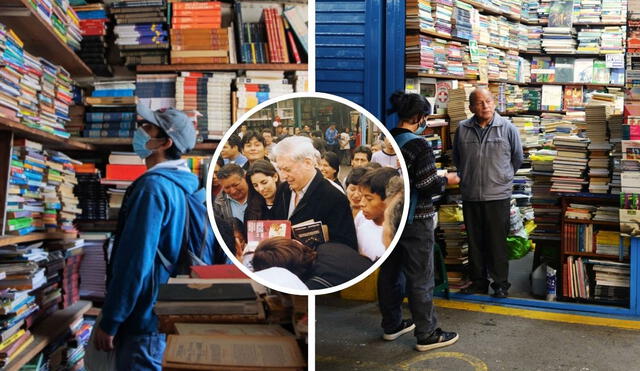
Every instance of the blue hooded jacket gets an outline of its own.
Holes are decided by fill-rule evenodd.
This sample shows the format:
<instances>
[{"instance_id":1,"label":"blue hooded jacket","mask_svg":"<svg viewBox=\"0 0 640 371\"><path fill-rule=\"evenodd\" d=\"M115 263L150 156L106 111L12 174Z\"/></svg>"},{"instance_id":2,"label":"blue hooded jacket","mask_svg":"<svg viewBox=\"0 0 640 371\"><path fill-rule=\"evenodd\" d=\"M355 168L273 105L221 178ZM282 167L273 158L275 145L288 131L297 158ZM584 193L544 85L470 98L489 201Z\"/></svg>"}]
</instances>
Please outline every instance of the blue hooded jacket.
<instances>
[{"instance_id":1,"label":"blue hooded jacket","mask_svg":"<svg viewBox=\"0 0 640 371\"><path fill-rule=\"evenodd\" d=\"M149 170L130 192L122 206L120 216L122 225L118 246L114 248L110 265L110 274L100 327L110 335L130 335L147 334L157 332L158 318L152 311L156 302L159 285L167 282L170 275L156 254L159 248L165 257L173 262L177 261L183 238L186 206L185 192L192 193L198 189L199 184L197 177L191 173L177 168L160 167ZM153 173L164 174L170 177L148 175Z\"/></svg>"}]
</instances>

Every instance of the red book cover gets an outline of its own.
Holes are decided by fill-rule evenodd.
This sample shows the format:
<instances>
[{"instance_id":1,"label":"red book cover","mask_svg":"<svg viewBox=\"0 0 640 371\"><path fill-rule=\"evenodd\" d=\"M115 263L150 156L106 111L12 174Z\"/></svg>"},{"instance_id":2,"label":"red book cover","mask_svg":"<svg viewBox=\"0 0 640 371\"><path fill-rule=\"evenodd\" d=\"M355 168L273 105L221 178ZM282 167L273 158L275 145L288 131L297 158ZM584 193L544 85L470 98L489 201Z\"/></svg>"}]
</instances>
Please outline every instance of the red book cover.
<instances>
[{"instance_id":1,"label":"red book cover","mask_svg":"<svg viewBox=\"0 0 640 371\"><path fill-rule=\"evenodd\" d=\"M106 164L106 179L111 180L118 180L133 181L143 174L147 169L145 165L124 165Z\"/></svg>"},{"instance_id":2,"label":"red book cover","mask_svg":"<svg viewBox=\"0 0 640 371\"><path fill-rule=\"evenodd\" d=\"M238 268L233 264L222 264L218 265L196 266L191 266L191 278L212 279L245 279L249 278Z\"/></svg>"},{"instance_id":3,"label":"red book cover","mask_svg":"<svg viewBox=\"0 0 640 371\"><path fill-rule=\"evenodd\" d=\"M282 17L274 8L274 13L276 20L278 35L279 46L282 58L282 63L289 63L288 49L286 43L286 39L284 26Z\"/></svg>"},{"instance_id":4,"label":"red book cover","mask_svg":"<svg viewBox=\"0 0 640 371\"><path fill-rule=\"evenodd\" d=\"M172 3L172 7L174 11L183 10L189 10L200 9L198 10L206 9L210 10L215 9L221 10L221 2L215 2L188 2Z\"/></svg>"},{"instance_id":5,"label":"red book cover","mask_svg":"<svg viewBox=\"0 0 640 371\"><path fill-rule=\"evenodd\" d=\"M302 64L301 59L296 46L292 31L289 29L286 30L288 41L289 41L289 45L292 51L295 61L298 64Z\"/></svg>"},{"instance_id":6,"label":"red book cover","mask_svg":"<svg viewBox=\"0 0 640 371\"><path fill-rule=\"evenodd\" d=\"M291 238L291 224L289 220L251 220L247 222L247 243L249 244L253 242L258 243L265 239L273 237L282 237Z\"/></svg>"},{"instance_id":7,"label":"red book cover","mask_svg":"<svg viewBox=\"0 0 640 371\"><path fill-rule=\"evenodd\" d=\"M265 27L267 31L267 42L269 58L269 63L274 63L278 62L277 53L276 51L277 47L275 37L273 17L271 10L273 10L268 8L263 10L263 14Z\"/></svg>"}]
</instances>

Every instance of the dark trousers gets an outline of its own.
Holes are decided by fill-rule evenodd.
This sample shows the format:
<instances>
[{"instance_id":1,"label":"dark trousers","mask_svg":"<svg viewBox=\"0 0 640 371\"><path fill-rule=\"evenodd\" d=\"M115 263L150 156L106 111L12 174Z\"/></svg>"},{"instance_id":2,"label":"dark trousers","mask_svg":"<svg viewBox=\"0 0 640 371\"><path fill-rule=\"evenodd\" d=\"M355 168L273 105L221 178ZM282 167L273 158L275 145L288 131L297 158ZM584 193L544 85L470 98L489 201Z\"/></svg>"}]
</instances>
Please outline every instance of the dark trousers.
<instances>
[{"instance_id":1,"label":"dark trousers","mask_svg":"<svg viewBox=\"0 0 640 371\"><path fill-rule=\"evenodd\" d=\"M388 258L381 266L378 278L378 296L379 306L382 316L382 326L385 332L390 333L397 329L402 320L402 302L405 296L405 287L413 320L416 326L415 336L420 339L429 336L435 330L437 322L433 305L434 275L434 222L432 218L426 220L415 220L410 224L406 224L405 228L397 245Z\"/></svg>"},{"instance_id":2,"label":"dark trousers","mask_svg":"<svg viewBox=\"0 0 640 371\"><path fill-rule=\"evenodd\" d=\"M509 265L506 240L510 225L510 199L503 200L473 202L463 201L463 214L469 242L470 277L473 282L488 285L487 272L493 281L491 286L495 289L500 288L509 289L508 276L508 269Z\"/></svg>"}]
</instances>

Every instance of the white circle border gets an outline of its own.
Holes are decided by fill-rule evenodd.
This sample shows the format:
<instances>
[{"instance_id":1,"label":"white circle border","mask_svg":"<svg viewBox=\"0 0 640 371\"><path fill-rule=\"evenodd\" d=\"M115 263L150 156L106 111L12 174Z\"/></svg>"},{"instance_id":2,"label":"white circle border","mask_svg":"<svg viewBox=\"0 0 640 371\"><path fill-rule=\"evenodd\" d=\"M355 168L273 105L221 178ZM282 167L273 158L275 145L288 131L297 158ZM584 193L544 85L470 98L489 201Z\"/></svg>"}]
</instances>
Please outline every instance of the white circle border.
<instances>
[{"instance_id":1,"label":"white circle border","mask_svg":"<svg viewBox=\"0 0 640 371\"><path fill-rule=\"evenodd\" d=\"M224 252L241 271L253 280L264 286L280 292L301 296L330 294L347 288L361 281L378 269L391 253L397 244L405 227L410 201L410 185L406 164L399 148L395 140L389 141L392 145L400 163L404 185L404 202L401 220L395 235L385 253L370 267L364 272L352 279L339 285L324 289L310 290L303 291L272 284L257 275L239 261L231 251L224 241L217 227L215 221L211 191L214 170L216 161L221 153L223 145L236 130L250 117L265 107L284 100L299 98L320 98L344 104L356 110L372 122L389 138L393 138L387 128L372 114L359 105L342 97L326 93L312 92L300 92L287 94L273 98L259 104L241 116L227 131L220 141L211 159L206 181L206 202L209 219L219 246L223 248Z\"/></svg>"}]
</instances>

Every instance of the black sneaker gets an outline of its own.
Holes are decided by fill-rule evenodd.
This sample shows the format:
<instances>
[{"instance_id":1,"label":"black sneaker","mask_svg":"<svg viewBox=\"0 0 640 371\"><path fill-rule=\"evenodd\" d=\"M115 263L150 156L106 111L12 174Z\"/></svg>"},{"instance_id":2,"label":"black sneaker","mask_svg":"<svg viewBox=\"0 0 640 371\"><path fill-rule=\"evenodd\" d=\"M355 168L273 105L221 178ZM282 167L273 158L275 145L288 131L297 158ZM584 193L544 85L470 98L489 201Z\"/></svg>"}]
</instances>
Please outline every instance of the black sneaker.
<instances>
[{"instance_id":1,"label":"black sneaker","mask_svg":"<svg viewBox=\"0 0 640 371\"><path fill-rule=\"evenodd\" d=\"M447 332L443 331L438 327L429 337L422 339L418 339L416 346L416 350L421 351L426 351L443 347L453 344L459 339L459 335L454 332Z\"/></svg>"},{"instance_id":2,"label":"black sneaker","mask_svg":"<svg viewBox=\"0 0 640 371\"><path fill-rule=\"evenodd\" d=\"M484 284L479 282L473 282L472 284L464 288L462 288L459 292L463 294L488 294L488 284Z\"/></svg>"},{"instance_id":3,"label":"black sneaker","mask_svg":"<svg viewBox=\"0 0 640 371\"><path fill-rule=\"evenodd\" d=\"M492 297L501 299L509 297L508 296L508 292L506 289L502 288L497 288L499 289L495 289L494 293L492 296Z\"/></svg>"},{"instance_id":4,"label":"black sneaker","mask_svg":"<svg viewBox=\"0 0 640 371\"><path fill-rule=\"evenodd\" d=\"M411 331L415 329L415 325L412 320L408 319L404 320L403 319L399 326L395 331L391 333L386 333L386 331L383 335L383 339L389 341L395 340L396 339L402 335Z\"/></svg>"}]
</instances>

